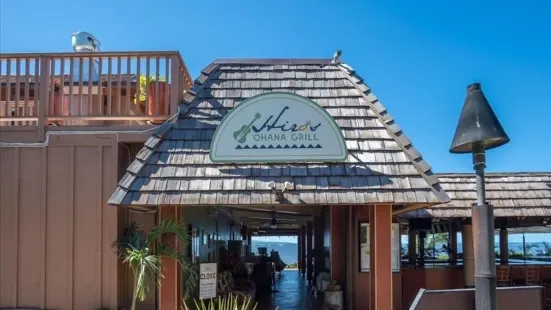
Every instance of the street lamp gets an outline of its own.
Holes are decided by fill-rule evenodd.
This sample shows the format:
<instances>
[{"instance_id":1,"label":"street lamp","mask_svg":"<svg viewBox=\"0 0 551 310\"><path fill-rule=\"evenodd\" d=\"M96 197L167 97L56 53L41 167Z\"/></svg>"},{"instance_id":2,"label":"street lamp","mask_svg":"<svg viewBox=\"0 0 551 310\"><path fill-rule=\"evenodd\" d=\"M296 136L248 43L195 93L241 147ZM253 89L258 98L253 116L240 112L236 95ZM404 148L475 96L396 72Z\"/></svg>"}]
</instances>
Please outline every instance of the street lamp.
<instances>
[{"instance_id":1,"label":"street lamp","mask_svg":"<svg viewBox=\"0 0 551 310\"><path fill-rule=\"evenodd\" d=\"M481 89L480 83L475 83L467 86L467 93L450 150L451 153L472 153L474 167L476 174L476 181L477 201L472 207L473 236L475 257L475 298L477 310L496 310L496 273L494 247L494 223L493 206L486 202L484 176L484 169L486 168L485 151L508 143L510 140L489 104Z\"/></svg>"}]
</instances>

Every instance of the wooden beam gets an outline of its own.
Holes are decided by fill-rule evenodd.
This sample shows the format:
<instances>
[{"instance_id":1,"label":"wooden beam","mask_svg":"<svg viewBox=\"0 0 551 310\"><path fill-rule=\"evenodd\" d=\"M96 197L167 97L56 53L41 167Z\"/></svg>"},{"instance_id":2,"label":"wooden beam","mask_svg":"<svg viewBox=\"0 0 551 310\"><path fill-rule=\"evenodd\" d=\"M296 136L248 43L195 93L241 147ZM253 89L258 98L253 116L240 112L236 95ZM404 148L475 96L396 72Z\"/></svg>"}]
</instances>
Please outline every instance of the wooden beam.
<instances>
[{"instance_id":1,"label":"wooden beam","mask_svg":"<svg viewBox=\"0 0 551 310\"><path fill-rule=\"evenodd\" d=\"M258 211L275 211L283 213L296 214L308 214L313 216L322 214L323 208L319 206L311 206L295 205L297 206L289 205L278 205L274 206L261 205L257 206L249 206L245 207L241 206L224 206L230 209L234 210L251 211L251 212Z\"/></svg>"},{"instance_id":2,"label":"wooden beam","mask_svg":"<svg viewBox=\"0 0 551 310\"><path fill-rule=\"evenodd\" d=\"M233 215L238 217L245 221L248 219L265 219L270 220L273 216L273 212L265 211L260 211L256 210L252 211L243 211L239 210L239 211L234 210L232 213ZM304 222L314 219L311 215L295 214L289 214L276 212L276 220L290 220Z\"/></svg>"}]
</instances>

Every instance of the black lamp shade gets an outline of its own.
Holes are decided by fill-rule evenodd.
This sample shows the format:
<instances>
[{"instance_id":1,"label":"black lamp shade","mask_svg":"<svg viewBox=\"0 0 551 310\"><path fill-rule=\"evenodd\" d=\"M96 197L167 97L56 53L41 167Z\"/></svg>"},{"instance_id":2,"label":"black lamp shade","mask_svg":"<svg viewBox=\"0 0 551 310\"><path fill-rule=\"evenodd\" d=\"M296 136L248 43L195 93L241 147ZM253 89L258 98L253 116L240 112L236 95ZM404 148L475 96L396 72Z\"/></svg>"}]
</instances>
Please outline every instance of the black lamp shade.
<instances>
[{"instance_id":1,"label":"black lamp shade","mask_svg":"<svg viewBox=\"0 0 551 310\"><path fill-rule=\"evenodd\" d=\"M489 149L501 146L509 142L510 140L500 123L482 91L480 83L475 83L468 86L467 90L467 94L455 133L450 150L451 153L471 153L473 150L473 144L481 143L485 149Z\"/></svg>"}]
</instances>

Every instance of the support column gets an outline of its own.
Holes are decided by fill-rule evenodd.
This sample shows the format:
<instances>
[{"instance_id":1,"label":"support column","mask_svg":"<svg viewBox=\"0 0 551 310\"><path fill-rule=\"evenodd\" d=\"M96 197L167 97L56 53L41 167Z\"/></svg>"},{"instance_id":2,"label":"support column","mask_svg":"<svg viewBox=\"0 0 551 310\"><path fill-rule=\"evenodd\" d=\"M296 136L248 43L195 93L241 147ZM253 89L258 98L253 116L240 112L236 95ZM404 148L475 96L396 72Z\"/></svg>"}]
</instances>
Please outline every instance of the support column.
<instances>
[{"instance_id":1,"label":"support column","mask_svg":"<svg viewBox=\"0 0 551 310\"><path fill-rule=\"evenodd\" d=\"M301 228L298 232L297 239L297 267L299 271L302 270L303 263L302 260L302 231Z\"/></svg>"},{"instance_id":2,"label":"support column","mask_svg":"<svg viewBox=\"0 0 551 310\"><path fill-rule=\"evenodd\" d=\"M417 246L416 241L417 234L416 230L409 226L408 233L408 261L411 266L415 266L417 259Z\"/></svg>"},{"instance_id":3,"label":"support column","mask_svg":"<svg viewBox=\"0 0 551 310\"><path fill-rule=\"evenodd\" d=\"M316 216L314 219L314 250L314 275L316 275L323 271L325 266L324 251L324 220L323 216Z\"/></svg>"},{"instance_id":4,"label":"support column","mask_svg":"<svg viewBox=\"0 0 551 310\"><path fill-rule=\"evenodd\" d=\"M393 310L393 305L392 265L391 261L392 251L392 205L376 205L369 208L370 236L370 310Z\"/></svg>"},{"instance_id":5,"label":"support column","mask_svg":"<svg viewBox=\"0 0 551 310\"><path fill-rule=\"evenodd\" d=\"M307 222L306 231L306 271L307 279L308 281L312 280L313 276L313 242L312 244L313 238L313 223L311 222Z\"/></svg>"},{"instance_id":6,"label":"support column","mask_svg":"<svg viewBox=\"0 0 551 310\"><path fill-rule=\"evenodd\" d=\"M499 235L500 245L500 264L503 265L508 265L509 255L509 254L508 233L507 228L503 226L500 229Z\"/></svg>"},{"instance_id":7,"label":"support column","mask_svg":"<svg viewBox=\"0 0 551 310\"><path fill-rule=\"evenodd\" d=\"M330 220L330 233L331 237L330 246L330 270L331 280L335 280L344 287L347 279L346 269L347 259L347 255L350 255L347 246L347 233L348 227L347 223L348 217L348 209L351 207L345 206L333 206L329 208Z\"/></svg>"},{"instance_id":8,"label":"support column","mask_svg":"<svg viewBox=\"0 0 551 310\"><path fill-rule=\"evenodd\" d=\"M302 226L301 231L301 240L302 238L301 246L301 250L302 256L301 254L302 266L302 270L301 268L302 275L305 275L306 273L306 226Z\"/></svg>"},{"instance_id":9,"label":"support column","mask_svg":"<svg viewBox=\"0 0 551 310\"><path fill-rule=\"evenodd\" d=\"M473 238L473 228L471 223L463 225L462 233L463 255L463 263L465 283L465 287L474 287L475 284L474 279L474 273L475 269Z\"/></svg>"},{"instance_id":10,"label":"support column","mask_svg":"<svg viewBox=\"0 0 551 310\"><path fill-rule=\"evenodd\" d=\"M455 266L457 265L457 227L456 223L452 223L450 226L449 236L450 244L450 249L451 251L449 259L450 265Z\"/></svg>"},{"instance_id":11,"label":"support column","mask_svg":"<svg viewBox=\"0 0 551 310\"><path fill-rule=\"evenodd\" d=\"M160 287L158 289L159 297L158 301L159 305L158 309L169 310L180 310L182 297L181 290L181 267L175 260L162 257L163 265L161 283ZM173 206L163 206L159 208L158 221L162 219L171 218L181 222L182 212L181 208ZM161 236L161 242L176 249L181 250L182 246L182 240L180 240L174 235Z\"/></svg>"},{"instance_id":12,"label":"support column","mask_svg":"<svg viewBox=\"0 0 551 310\"><path fill-rule=\"evenodd\" d=\"M424 231L419 231L418 235L419 237L419 241L418 245L419 251L419 266L420 268L424 268L425 262L425 250L424 246L425 244L426 232Z\"/></svg>"}]
</instances>

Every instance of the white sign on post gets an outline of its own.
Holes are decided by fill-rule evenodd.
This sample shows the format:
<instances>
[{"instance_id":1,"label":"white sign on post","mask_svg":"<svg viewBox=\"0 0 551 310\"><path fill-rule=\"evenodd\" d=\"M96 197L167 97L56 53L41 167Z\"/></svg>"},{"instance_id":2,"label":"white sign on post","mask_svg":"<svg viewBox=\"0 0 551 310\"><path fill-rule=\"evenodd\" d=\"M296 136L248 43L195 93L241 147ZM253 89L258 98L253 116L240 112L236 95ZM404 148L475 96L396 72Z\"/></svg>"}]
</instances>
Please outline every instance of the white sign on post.
<instances>
[{"instance_id":1,"label":"white sign on post","mask_svg":"<svg viewBox=\"0 0 551 310\"><path fill-rule=\"evenodd\" d=\"M360 223L360 272L369 272L370 264L370 238L369 223ZM392 270L394 272L400 272L401 256L401 247L400 232L400 228L399 224L393 223L392 226L392 241L391 245L392 257L391 256Z\"/></svg>"},{"instance_id":2,"label":"white sign on post","mask_svg":"<svg viewBox=\"0 0 551 310\"><path fill-rule=\"evenodd\" d=\"M199 287L199 298L204 299L215 298L217 292L216 288L217 288L217 263L204 263L200 264Z\"/></svg>"}]
</instances>

